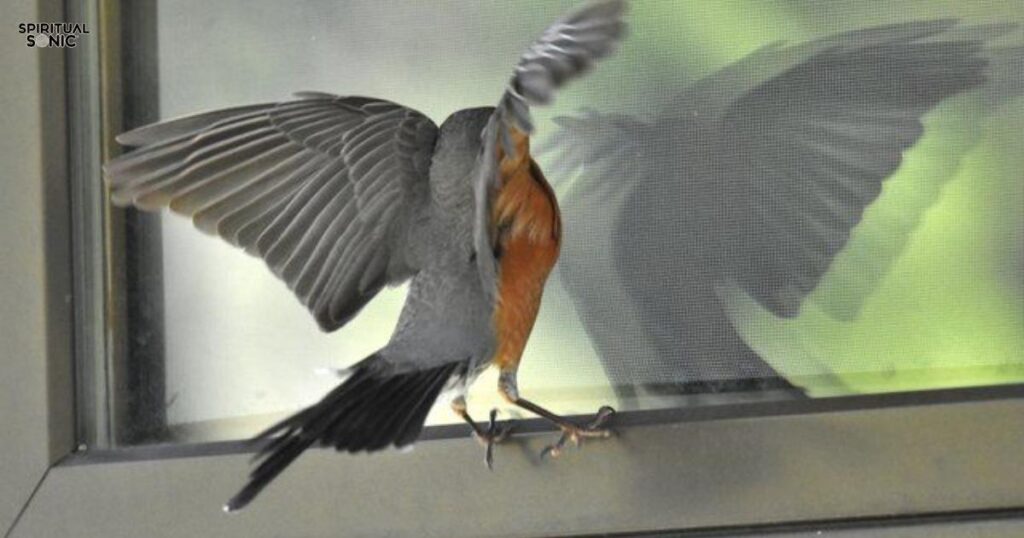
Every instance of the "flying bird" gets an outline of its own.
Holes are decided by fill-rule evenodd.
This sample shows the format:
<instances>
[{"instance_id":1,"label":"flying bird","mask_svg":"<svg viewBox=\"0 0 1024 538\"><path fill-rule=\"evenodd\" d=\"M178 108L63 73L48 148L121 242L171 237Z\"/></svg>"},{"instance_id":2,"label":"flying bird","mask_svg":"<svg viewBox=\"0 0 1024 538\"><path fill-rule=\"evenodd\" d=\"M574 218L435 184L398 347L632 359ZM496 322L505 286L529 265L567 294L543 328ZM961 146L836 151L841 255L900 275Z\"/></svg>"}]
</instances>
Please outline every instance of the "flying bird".
<instances>
[{"instance_id":1,"label":"flying bird","mask_svg":"<svg viewBox=\"0 0 1024 538\"><path fill-rule=\"evenodd\" d=\"M557 88L611 54L625 34L625 0L605 0L588 3L552 24L522 55L496 107L467 108L451 114L440 127L418 111L381 99L303 92L290 101L223 109L146 126L120 135L117 142L136 148L103 167L115 203L153 212L166 207L193 220L195 226L257 256L290 287L325 332L343 327L385 286L410 281L409 292L394 333L384 347L348 369L348 377L320 401L271 427L255 438L263 444L247 485L224 506L229 512L244 507L308 447L318 445L352 453L409 445L418 438L429 410L443 391L453 395L452 407L487 444L486 462L491 466L491 448L507 431L495 425L493 410L489 426L478 425L467 413L464 395L467 386L490 364L499 368L499 391L509 402L554 422L564 433L546 452L557 455L565 443L609 434L603 426L613 410L603 406L592 422L580 426L520 396L516 370L539 309L544 284L560 252L561 222L557 199L530 153L530 106L548 104Z\"/></svg>"},{"instance_id":2,"label":"flying bird","mask_svg":"<svg viewBox=\"0 0 1024 538\"><path fill-rule=\"evenodd\" d=\"M802 393L751 348L731 319L727 301L741 292L778 318L794 317L845 246L867 207L879 197L884 181L899 168L904 153L924 134L923 116L949 98L966 93L971 97L957 124L941 126L964 134L946 148L947 165L919 186L921 203L882 217L851 256L872 260L822 294L821 308L837 319L852 319L906 241L907 236L976 139L984 118L1024 90L1024 47L993 44L1018 29L1012 24L964 26L953 20L929 20L862 29L794 45L772 43L683 89L650 118L589 110L575 116L556 118L561 127L539 151L557 187L575 177L562 196L567 233L557 276L567 290L613 384L624 397L641 392L672 395L727 391L771 391L801 398Z\"/></svg>"}]
</instances>

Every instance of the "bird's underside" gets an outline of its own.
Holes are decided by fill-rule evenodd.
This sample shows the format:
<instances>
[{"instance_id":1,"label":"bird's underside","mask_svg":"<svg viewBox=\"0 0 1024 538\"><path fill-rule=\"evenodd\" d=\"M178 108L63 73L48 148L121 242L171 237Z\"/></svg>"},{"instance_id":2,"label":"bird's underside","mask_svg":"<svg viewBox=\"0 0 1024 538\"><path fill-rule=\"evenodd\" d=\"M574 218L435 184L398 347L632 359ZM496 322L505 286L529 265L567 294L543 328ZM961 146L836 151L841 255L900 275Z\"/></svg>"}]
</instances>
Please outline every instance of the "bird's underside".
<instances>
[{"instance_id":1,"label":"bird's underside","mask_svg":"<svg viewBox=\"0 0 1024 538\"><path fill-rule=\"evenodd\" d=\"M539 310L545 283L558 258L561 240L561 220L557 201L553 191L529 152L529 136L514 127L510 131L509 152L499 143L495 148L499 159L498 190L492 212L492 252L498 266L497 298L493 315L496 349L493 355L493 363L499 370L499 392L510 403L530 411L553 422L564 432L560 440L542 452L556 457L569 440L578 446L584 437L606 437L609 432L601 427L612 413L611 408L602 408L590 424L579 426L520 396L517 381L518 366ZM491 468L493 444L506 436L508 430L497 429L493 410L486 430L477 425L468 414L464 400L460 396L452 402L453 410L471 425L475 433L487 446L485 462Z\"/></svg>"},{"instance_id":2,"label":"bird's underside","mask_svg":"<svg viewBox=\"0 0 1024 538\"><path fill-rule=\"evenodd\" d=\"M120 143L137 148L106 164L104 171L115 203L147 210L169 209L193 219L197 227L262 258L308 308L324 331L344 327L381 288L410 280L409 292L393 336L382 349L348 369L349 377L317 403L272 426L254 439L261 447L248 483L225 507L228 511L243 508L308 447L318 445L354 453L414 443L430 409L443 390L463 391L482 369L494 363L501 371L499 389L508 401L556 423L564 435L549 451L556 454L567 441L606 434L600 427L611 412L603 409L594 423L579 426L518 395L516 371L539 308L545 282L558 256L561 228L556 198L529 152L530 106L549 103L556 89L611 53L624 34L624 0L602 0L586 4L553 24L522 56L497 107L464 109L453 114L439 127L415 110L381 99L304 92L296 100L215 111L143 127L117 137ZM454 407L489 444L499 440L470 419L460 397Z\"/></svg>"}]
</instances>

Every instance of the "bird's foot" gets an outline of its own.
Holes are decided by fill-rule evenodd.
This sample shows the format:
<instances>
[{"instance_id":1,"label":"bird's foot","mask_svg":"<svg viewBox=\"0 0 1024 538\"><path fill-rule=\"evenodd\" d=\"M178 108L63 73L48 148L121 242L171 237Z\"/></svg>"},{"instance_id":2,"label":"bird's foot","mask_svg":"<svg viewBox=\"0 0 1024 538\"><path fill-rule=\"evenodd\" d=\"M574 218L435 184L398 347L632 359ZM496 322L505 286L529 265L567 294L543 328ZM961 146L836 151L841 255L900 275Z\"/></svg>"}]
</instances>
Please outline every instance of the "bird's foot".
<instances>
[{"instance_id":1,"label":"bird's foot","mask_svg":"<svg viewBox=\"0 0 1024 538\"><path fill-rule=\"evenodd\" d=\"M540 455L542 459L548 457L556 458L561 455L566 445L571 442L576 448L580 447L584 439L593 438L606 438L612 436L612 430L603 427L614 414L615 410L609 406L602 406L591 421L585 425L580 426L567 422L558 424L563 432L559 440L543 449Z\"/></svg>"},{"instance_id":2,"label":"bird's foot","mask_svg":"<svg viewBox=\"0 0 1024 538\"><path fill-rule=\"evenodd\" d=\"M497 415L497 409L490 410L488 425L485 431L478 428L474 428L474 438L485 447L485 464L489 470L493 470L493 447L507 438L513 427L512 421L507 421L503 423L499 424L496 419Z\"/></svg>"}]
</instances>

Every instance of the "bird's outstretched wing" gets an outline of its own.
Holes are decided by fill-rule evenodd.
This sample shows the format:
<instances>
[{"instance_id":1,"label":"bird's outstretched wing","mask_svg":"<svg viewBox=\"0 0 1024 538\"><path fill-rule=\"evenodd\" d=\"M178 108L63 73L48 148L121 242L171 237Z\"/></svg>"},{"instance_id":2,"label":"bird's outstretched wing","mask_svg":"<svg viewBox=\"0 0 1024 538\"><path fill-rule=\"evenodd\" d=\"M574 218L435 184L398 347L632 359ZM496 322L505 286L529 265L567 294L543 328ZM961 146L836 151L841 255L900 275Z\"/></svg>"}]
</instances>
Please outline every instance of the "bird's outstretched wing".
<instances>
[{"instance_id":1,"label":"bird's outstretched wing","mask_svg":"<svg viewBox=\"0 0 1024 538\"><path fill-rule=\"evenodd\" d=\"M588 3L563 17L548 27L536 41L522 54L508 85L482 135L482 151L474 172L474 190L476 202L474 229L474 245L484 289L492 293L496 290L496 261L493 256L492 202L499 183L498 160L498 144L502 146L506 155L515 155L516 151L512 137L532 134L533 128L529 106L550 104L556 90L570 80L583 74L597 61L611 55L625 35L626 25L623 19L627 10L626 0L601 0Z\"/></svg>"},{"instance_id":2,"label":"bird's outstretched wing","mask_svg":"<svg viewBox=\"0 0 1024 538\"><path fill-rule=\"evenodd\" d=\"M415 111L384 100L306 92L293 101L240 107L205 113L143 127L117 137L121 144L138 147L104 166L114 203L152 211L165 207L193 219L196 226L264 259L272 271L287 283L325 331L343 327L385 284L401 282L416 272L415 261L406 256L405 231L413 208L427 200L429 167L438 130L433 121Z\"/></svg>"}]
</instances>

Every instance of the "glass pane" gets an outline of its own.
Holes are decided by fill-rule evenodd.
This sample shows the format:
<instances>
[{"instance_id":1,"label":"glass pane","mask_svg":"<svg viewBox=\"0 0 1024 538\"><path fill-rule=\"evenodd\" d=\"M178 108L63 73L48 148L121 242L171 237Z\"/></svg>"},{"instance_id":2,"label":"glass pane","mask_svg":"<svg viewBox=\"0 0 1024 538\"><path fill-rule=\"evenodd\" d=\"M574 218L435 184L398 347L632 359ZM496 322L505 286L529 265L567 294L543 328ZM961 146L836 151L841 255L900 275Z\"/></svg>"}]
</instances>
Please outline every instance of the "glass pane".
<instances>
[{"instance_id":1,"label":"glass pane","mask_svg":"<svg viewBox=\"0 0 1024 538\"><path fill-rule=\"evenodd\" d=\"M618 54L560 93L553 107L535 110L537 144L591 150L580 171L560 168L557 150L536 157L562 202L565 243L520 371L521 394L562 413L590 413L603 403L630 409L1002 384L1024 381L1024 155L1019 151L1024 120L1021 50L996 48L1021 42L1020 33L1000 37L1001 28L964 29L972 24L1023 20L1017 0L873 2L705 0L694 2L634 2L629 37ZM521 50L575 1L320 1L291 4L266 0L178 1L155 6L157 105L161 119L225 107L287 99L295 91L311 90L385 98L421 111L439 124L455 109L496 104ZM346 327L327 335L263 262L195 230L188 219L166 215L160 220L167 420L177 440L242 438L321 396L339 382L329 371L359 361L386 343L405 297L405 287L385 290ZM936 23L844 37L812 48L763 50L735 79L702 79L774 42L800 43L856 29L950 17L963 19L959 29ZM479 417L501 403L492 371L478 379L470 394L470 410ZM563 131L551 118L579 113L583 107L595 110L594 131ZM430 423L457 421L446 406L436 406ZM916 139L916 117L923 117L924 135Z\"/></svg>"}]
</instances>

